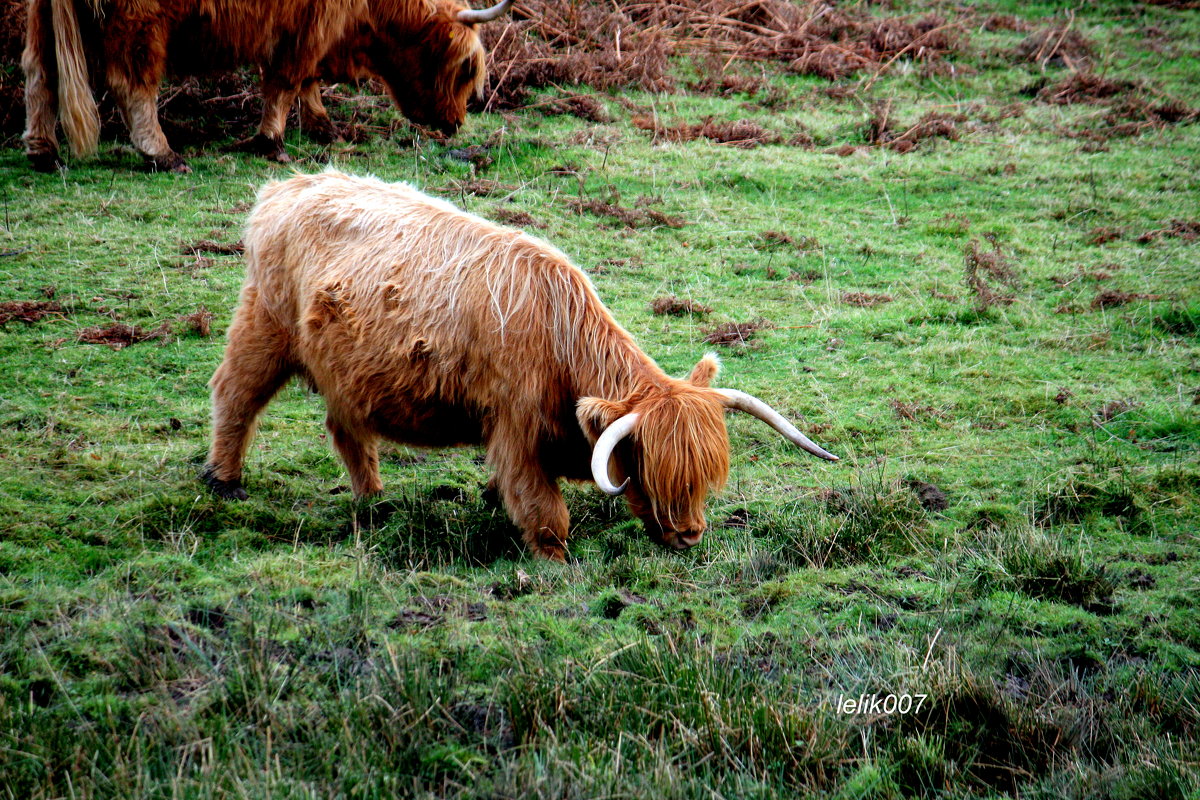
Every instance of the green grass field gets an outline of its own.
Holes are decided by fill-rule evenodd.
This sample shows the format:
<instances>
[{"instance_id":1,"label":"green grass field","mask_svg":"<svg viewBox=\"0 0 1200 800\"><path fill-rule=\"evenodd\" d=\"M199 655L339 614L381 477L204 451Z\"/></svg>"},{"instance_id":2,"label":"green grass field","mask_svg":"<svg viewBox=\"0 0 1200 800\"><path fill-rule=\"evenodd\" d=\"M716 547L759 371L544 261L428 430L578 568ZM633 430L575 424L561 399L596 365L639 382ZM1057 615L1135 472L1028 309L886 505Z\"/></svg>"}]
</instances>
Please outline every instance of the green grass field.
<instances>
[{"instance_id":1,"label":"green grass field","mask_svg":"<svg viewBox=\"0 0 1200 800\"><path fill-rule=\"evenodd\" d=\"M929 75L902 59L861 92L831 98L826 80L767 70L758 94L599 92L608 124L530 110L474 116L455 140L318 145L290 134L298 170L339 169L413 183L493 220L513 220L572 255L621 322L668 372L681 376L708 349L723 355L722 384L762 396L844 460L834 465L806 456L748 417L729 418L733 463L728 488L709 502L710 529L700 547L677 554L652 545L622 504L585 485L567 489L574 528L566 566L527 557L503 514L484 503L482 451L384 448L384 499L357 505L324 433L322 399L293 384L269 406L247 462L248 502L218 502L197 480L208 442L209 389L244 271L240 258L202 243L234 243L259 186L292 170L212 145L187 152L192 175L146 174L123 138L58 175L30 173L16 141L0 151L0 300L58 304L35 322L26 304L0 331L0 798L605 798L1200 797L1200 222L1200 132L1194 122L1156 123L1119 99L1057 106L1022 90L1069 75L1010 56L1026 33L973 28L953 74ZM1074 27L1097 45L1097 72L1141 85L1128 96L1198 103L1200 11L1115 2L1077 10ZM745 149L708 140L658 141L632 119L653 113L663 125L752 119L780 141ZM867 143L868 120L884 102L899 133L932 111L950 118L953 134L923 139L909 153ZM918 711L843 713L839 697L927 695ZM724 322L760 324L745 345L709 345L703 336ZM85 342L113 322L152 336L123 348ZM651 302L671 295L712 309L675 316L653 313ZM1041 24L1066 6L991 4ZM472 165L451 151L484 144L493 163ZM802 130L814 145L788 144Z\"/></svg>"}]
</instances>

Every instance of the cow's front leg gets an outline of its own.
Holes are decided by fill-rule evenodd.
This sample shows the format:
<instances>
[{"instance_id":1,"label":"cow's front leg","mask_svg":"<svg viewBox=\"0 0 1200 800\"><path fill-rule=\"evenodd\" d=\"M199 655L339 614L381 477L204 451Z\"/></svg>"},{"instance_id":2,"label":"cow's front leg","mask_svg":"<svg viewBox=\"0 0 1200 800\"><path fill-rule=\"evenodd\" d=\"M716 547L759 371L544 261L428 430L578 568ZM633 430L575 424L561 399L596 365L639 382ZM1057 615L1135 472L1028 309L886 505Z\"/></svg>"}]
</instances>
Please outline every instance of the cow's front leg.
<instances>
[{"instance_id":1,"label":"cow's front leg","mask_svg":"<svg viewBox=\"0 0 1200 800\"><path fill-rule=\"evenodd\" d=\"M299 96L301 125L306 135L311 139L319 143L326 144L340 140L340 135L336 127L332 122L322 101L319 81L313 77L304 81L301 87Z\"/></svg>"},{"instance_id":2,"label":"cow's front leg","mask_svg":"<svg viewBox=\"0 0 1200 800\"><path fill-rule=\"evenodd\" d=\"M213 409L213 442L202 478L217 495L226 499L245 499L247 495L241 484L243 460L260 413L293 374L294 369L288 358L288 334L276 326L258 301L257 290L246 289L229 331L224 359L211 380Z\"/></svg>"},{"instance_id":3,"label":"cow's front leg","mask_svg":"<svg viewBox=\"0 0 1200 800\"><path fill-rule=\"evenodd\" d=\"M55 51L50 14L50 3L45 0L35 0L28 5L27 15L26 43L22 58L22 65L25 75L26 130L23 136L26 154L36 171L53 171L61 164L56 134L57 112L57 100L54 89L50 82L50 70L46 61L52 59Z\"/></svg>"},{"instance_id":4,"label":"cow's front leg","mask_svg":"<svg viewBox=\"0 0 1200 800\"><path fill-rule=\"evenodd\" d=\"M488 483L498 490L509 516L522 531L523 539L532 553L540 557L560 562L566 560L566 544L569 527L569 513L556 480L546 473L540 462L536 447L518 443L518 439L493 436L488 451L488 461L494 470L494 479Z\"/></svg>"},{"instance_id":5,"label":"cow's front leg","mask_svg":"<svg viewBox=\"0 0 1200 800\"><path fill-rule=\"evenodd\" d=\"M283 138L288 110L295 100L299 90L299 83L276 76L264 76L263 86L264 109L259 129L255 136L243 144L244 149L280 163L286 163L292 161L284 146Z\"/></svg>"}]
</instances>

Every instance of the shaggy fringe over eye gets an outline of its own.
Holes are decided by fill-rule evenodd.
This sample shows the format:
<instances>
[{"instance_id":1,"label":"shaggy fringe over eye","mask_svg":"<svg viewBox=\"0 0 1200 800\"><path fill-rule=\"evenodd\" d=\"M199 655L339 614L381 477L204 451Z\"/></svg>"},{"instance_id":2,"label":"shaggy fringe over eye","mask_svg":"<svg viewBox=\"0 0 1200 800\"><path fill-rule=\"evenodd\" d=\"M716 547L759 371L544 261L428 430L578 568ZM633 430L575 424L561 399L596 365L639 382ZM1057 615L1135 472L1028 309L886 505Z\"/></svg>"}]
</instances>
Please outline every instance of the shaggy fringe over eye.
<instances>
[{"instance_id":1,"label":"shaggy fringe over eye","mask_svg":"<svg viewBox=\"0 0 1200 800\"><path fill-rule=\"evenodd\" d=\"M640 445L639 473L644 490L656 517L662 517L662 505L666 506L667 520L674 526L678 516L686 519L702 518L707 491L719 491L724 485L729 471L729 455L723 405L718 397L708 392L683 388L656 400L650 399L636 405L642 416L635 434Z\"/></svg>"}]
</instances>

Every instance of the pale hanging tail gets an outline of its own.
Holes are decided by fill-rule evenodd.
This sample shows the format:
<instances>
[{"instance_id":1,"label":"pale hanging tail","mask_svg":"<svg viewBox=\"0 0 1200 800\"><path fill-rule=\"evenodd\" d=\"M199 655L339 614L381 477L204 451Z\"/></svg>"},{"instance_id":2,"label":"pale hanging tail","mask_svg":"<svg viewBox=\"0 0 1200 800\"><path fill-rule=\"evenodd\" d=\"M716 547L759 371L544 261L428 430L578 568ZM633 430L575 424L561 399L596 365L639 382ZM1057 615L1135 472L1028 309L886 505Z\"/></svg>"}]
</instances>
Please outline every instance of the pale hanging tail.
<instances>
[{"instance_id":1,"label":"pale hanging tail","mask_svg":"<svg viewBox=\"0 0 1200 800\"><path fill-rule=\"evenodd\" d=\"M96 151L100 125L99 114L89 81L86 58L84 52L82 38L73 0L51 0L53 26L58 77L58 95L60 119L73 153L78 157L88 156Z\"/></svg>"}]
</instances>

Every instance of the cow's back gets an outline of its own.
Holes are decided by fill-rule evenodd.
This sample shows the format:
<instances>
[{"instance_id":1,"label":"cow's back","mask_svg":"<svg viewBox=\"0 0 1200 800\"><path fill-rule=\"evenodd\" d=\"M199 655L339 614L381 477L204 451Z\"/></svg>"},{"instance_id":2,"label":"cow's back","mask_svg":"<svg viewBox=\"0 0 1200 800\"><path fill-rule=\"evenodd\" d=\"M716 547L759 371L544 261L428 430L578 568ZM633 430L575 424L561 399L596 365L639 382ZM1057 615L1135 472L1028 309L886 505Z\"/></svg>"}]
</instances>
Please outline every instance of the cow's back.
<instances>
[{"instance_id":1,"label":"cow's back","mask_svg":"<svg viewBox=\"0 0 1200 800\"><path fill-rule=\"evenodd\" d=\"M358 403L385 385L394 394L486 409L520 396L543 405L570 367L579 329L573 320L584 306L599 305L586 278L556 249L523 233L495 225L404 185L330 172L296 177L264 187L246 230L247 286L253 288L262 307L291 332L297 358L326 394L344 392Z\"/></svg>"}]
</instances>

